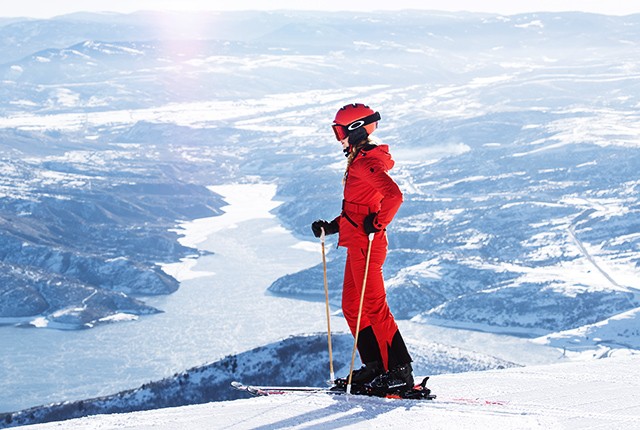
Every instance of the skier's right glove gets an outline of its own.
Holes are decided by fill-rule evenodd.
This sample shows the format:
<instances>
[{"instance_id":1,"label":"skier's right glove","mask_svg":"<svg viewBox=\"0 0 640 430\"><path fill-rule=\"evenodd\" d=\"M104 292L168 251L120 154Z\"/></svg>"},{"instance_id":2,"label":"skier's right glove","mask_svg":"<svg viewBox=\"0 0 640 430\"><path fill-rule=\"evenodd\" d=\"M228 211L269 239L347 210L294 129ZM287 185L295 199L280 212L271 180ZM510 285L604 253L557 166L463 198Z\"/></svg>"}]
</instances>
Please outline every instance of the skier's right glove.
<instances>
[{"instance_id":1,"label":"skier's right glove","mask_svg":"<svg viewBox=\"0 0 640 430\"><path fill-rule=\"evenodd\" d=\"M382 227L376 220L377 218L377 213L376 212L372 213L371 213L364 218L363 225L364 230L367 235L379 232Z\"/></svg>"},{"instance_id":2,"label":"skier's right glove","mask_svg":"<svg viewBox=\"0 0 640 430\"><path fill-rule=\"evenodd\" d=\"M315 237L320 237L323 228L325 232L325 235L329 235L334 234L339 232L339 226L338 219L334 219L333 221L329 222L325 220L320 219L313 222L311 226L313 233Z\"/></svg>"}]
</instances>

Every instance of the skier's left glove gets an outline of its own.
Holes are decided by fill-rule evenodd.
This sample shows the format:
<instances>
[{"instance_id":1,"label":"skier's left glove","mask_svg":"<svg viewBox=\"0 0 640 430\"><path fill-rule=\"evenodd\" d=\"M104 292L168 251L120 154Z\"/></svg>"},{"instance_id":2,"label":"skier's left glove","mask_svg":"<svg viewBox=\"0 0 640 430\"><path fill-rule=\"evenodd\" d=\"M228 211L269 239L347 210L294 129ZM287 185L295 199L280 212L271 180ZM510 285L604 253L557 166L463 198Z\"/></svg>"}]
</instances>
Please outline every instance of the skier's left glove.
<instances>
[{"instance_id":1,"label":"skier's left glove","mask_svg":"<svg viewBox=\"0 0 640 430\"><path fill-rule=\"evenodd\" d=\"M337 219L332 220L334 221L329 222L322 219L320 219L313 222L311 226L313 233L315 237L320 237L322 229L324 229L326 235L334 234L339 232L339 224Z\"/></svg>"},{"instance_id":2,"label":"skier's left glove","mask_svg":"<svg viewBox=\"0 0 640 430\"><path fill-rule=\"evenodd\" d=\"M364 230L367 235L381 231L381 225L377 221L377 213L371 213L364 218L363 225Z\"/></svg>"}]
</instances>

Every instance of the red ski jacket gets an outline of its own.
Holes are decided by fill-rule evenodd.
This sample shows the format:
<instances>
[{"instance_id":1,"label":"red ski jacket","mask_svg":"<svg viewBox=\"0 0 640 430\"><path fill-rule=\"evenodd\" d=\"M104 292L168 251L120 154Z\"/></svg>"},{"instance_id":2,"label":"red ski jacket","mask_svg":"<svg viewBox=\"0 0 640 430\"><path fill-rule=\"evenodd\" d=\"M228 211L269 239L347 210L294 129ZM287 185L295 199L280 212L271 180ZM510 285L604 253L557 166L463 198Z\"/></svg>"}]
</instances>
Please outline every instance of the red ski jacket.
<instances>
[{"instance_id":1,"label":"red ski jacket","mask_svg":"<svg viewBox=\"0 0 640 430\"><path fill-rule=\"evenodd\" d=\"M339 218L339 245L346 247L359 247L366 248L368 244L368 238L364 230L363 224L364 218L369 214L376 211L377 215L374 221L374 226L380 230L384 230L394 217L403 201L403 196L398 186L387 172L394 166L394 162L388 151L388 145L371 146L361 150L348 168L344 188L344 197L341 214ZM376 234L376 237L384 235Z\"/></svg>"}]
</instances>

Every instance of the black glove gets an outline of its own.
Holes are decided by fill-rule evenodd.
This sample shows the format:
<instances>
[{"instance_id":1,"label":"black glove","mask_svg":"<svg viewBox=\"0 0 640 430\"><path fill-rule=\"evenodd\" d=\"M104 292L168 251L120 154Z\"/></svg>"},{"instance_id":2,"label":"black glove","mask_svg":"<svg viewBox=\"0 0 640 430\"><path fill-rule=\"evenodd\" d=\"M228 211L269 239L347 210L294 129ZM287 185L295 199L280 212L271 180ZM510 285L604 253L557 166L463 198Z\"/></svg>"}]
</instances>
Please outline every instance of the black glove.
<instances>
[{"instance_id":1,"label":"black glove","mask_svg":"<svg viewBox=\"0 0 640 430\"><path fill-rule=\"evenodd\" d=\"M371 213L364 218L363 225L364 230L367 235L378 232L382 229L376 227L376 222L375 222L377 215L377 213L373 212L375 213Z\"/></svg>"},{"instance_id":2,"label":"black glove","mask_svg":"<svg viewBox=\"0 0 640 430\"><path fill-rule=\"evenodd\" d=\"M313 233L315 237L320 237L323 228L325 232L325 235L329 235L334 234L339 232L339 224L337 219L330 222L321 219L313 222L311 226Z\"/></svg>"}]
</instances>

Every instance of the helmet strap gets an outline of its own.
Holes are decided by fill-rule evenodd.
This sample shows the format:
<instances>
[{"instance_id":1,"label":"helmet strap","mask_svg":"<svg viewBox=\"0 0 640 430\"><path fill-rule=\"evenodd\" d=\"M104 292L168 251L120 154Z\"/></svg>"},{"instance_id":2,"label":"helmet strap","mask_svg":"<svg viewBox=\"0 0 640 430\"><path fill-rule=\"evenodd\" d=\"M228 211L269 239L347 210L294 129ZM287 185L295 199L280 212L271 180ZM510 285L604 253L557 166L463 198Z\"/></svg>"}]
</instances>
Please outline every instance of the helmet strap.
<instances>
[{"instance_id":1,"label":"helmet strap","mask_svg":"<svg viewBox=\"0 0 640 430\"><path fill-rule=\"evenodd\" d=\"M352 151L353 150L358 150L361 143L363 143L369 136L363 126L349 133L348 138L348 144L347 148L344 148L343 151L347 159Z\"/></svg>"}]
</instances>

